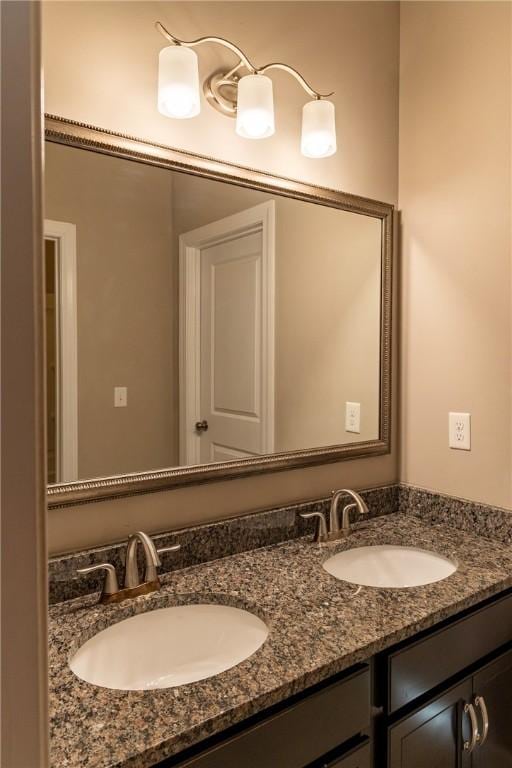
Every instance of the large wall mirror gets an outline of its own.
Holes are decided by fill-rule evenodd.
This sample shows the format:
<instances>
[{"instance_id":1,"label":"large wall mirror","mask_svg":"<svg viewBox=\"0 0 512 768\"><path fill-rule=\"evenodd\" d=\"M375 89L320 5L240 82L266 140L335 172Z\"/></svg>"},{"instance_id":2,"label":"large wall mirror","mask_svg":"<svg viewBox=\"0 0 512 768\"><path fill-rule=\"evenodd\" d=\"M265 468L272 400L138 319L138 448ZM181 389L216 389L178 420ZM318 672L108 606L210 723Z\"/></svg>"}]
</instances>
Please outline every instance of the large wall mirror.
<instances>
[{"instance_id":1,"label":"large wall mirror","mask_svg":"<svg viewBox=\"0 0 512 768\"><path fill-rule=\"evenodd\" d=\"M53 506L155 490L185 484L386 452L389 448L390 406L392 206L271 176L124 137L58 118L46 117L44 256L45 262L47 414L49 503Z\"/></svg>"}]
</instances>

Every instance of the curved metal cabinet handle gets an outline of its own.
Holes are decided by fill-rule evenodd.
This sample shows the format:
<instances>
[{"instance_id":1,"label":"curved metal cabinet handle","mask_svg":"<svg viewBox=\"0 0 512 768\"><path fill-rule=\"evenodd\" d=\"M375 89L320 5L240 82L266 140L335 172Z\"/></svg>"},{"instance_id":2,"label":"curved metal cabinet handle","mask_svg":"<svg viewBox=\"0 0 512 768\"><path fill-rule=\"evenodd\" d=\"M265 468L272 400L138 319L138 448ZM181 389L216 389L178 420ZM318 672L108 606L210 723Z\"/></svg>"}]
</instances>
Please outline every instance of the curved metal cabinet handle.
<instances>
[{"instance_id":1,"label":"curved metal cabinet handle","mask_svg":"<svg viewBox=\"0 0 512 768\"><path fill-rule=\"evenodd\" d=\"M487 739L489 730L489 722L488 711L486 705L485 700L483 696L477 695L474 700L474 705L481 711L482 719L482 733L478 737L478 742L480 747L482 747Z\"/></svg>"},{"instance_id":2,"label":"curved metal cabinet handle","mask_svg":"<svg viewBox=\"0 0 512 768\"><path fill-rule=\"evenodd\" d=\"M463 710L463 713L469 715L471 727L471 736L469 740L464 741L463 746L464 751L467 751L470 755L473 751L480 738L476 713L473 704L469 703L465 703Z\"/></svg>"},{"instance_id":3,"label":"curved metal cabinet handle","mask_svg":"<svg viewBox=\"0 0 512 768\"><path fill-rule=\"evenodd\" d=\"M301 517L305 519L309 519L316 518L318 522L313 541L317 542L327 541L328 536L327 525L325 515L321 512L313 512L309 513L299 513Z\"/></svg>"},{"instance_id":4,"label":"curved metal cabinet handle","mask_svg":"<svg viewBox=\"0 0 512 768\"><path fill-rule=\"evenodd\" d=\"M95 565L78 569L77 569L76 573L82 575L89 574L101 570L105 571L105 579L102 591L104 595L111 595L117 593L119 590L118 581L116 571L113 565L108 563L102 563Z\"/></svg>"}]
</instances>

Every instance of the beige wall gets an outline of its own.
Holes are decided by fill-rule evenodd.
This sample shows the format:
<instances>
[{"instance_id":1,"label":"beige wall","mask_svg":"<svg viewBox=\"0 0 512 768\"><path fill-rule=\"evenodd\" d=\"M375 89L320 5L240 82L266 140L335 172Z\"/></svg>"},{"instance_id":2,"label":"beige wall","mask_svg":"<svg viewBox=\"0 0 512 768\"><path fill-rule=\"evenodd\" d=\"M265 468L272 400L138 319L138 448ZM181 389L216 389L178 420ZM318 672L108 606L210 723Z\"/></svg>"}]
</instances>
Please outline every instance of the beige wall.
<instances>
[{"instance_id":1,"label":"beige wall","mask_svg":"<svg viewBox=\"0 0 512 768\"><path fill-rule=\"evenodd\" d=\"M277 199L276 206L276 427L277 450L285 450L376 439L379 435L381 224L380 220L286 199ZM361 433L356 434L345 432L345 404L349 400L361 404Z\"/></svg>"},{"instance_id":2,"label":"beige wall","mask_svg":"<svg viewBox=\"0 0 512 768\"><path fill-rule=\"evenodd\" d=\"M49 112L292 177L395 203L397 199L399 13L397 3L305 2L120 3L46 2L44 8L45 109ZM164 43L151 25L158 17L184 38L219 32L241 44L258 61L282 60L298 66L317 87L336 90L334 100L337 106L339 150L333 158L317 161L305 159L299 153L300 110L305 98L293 80L278 72L275 77L276 136L261 142L244 141L235 135L232 122L205 106L197 120L180 123L161 117L156 110L157 53ZM257 508L323 494L340 485L362 487L397 480L397 449L390 455L156 494L120 501L52 511L49 515L50 550L54 552L121 538L137 526L153 532L205 518L214 519ZM220 66L224 54L212 49L201 54L201 61Z\"/></svg>"},{"instance_id":3,"label":"beige wall","mask_svg":"<svg viewBox=\"0 0 512 768\"><path fill-rule=\"evenodd\" d=\"M174 261L172 221L172 175L166 170L46 142L45 166L45 218L76 224L77 230L77 314L78 388L78 477L85 478L152 469L178 464L178 375L177 306L177 265ZM128 390L127 408L114 408L114 386L126 386Z\"/></svg>"},{"instance_id":4,"label":"beige wall","mask_svg":"<svg viewBox=\"0 0 512 768\"><path fill-rule=\"evenodd\" d=\"M511 399L511 4L507 2L406 2L401 7L400 192L403 228L402 327L402 478L407 482L480 501L511 507ZM472 412L472 452L448 449L448 411Z\"/></svg>"},{"instance_id":5,"label":"beige wall","mask_svg":"<svg viewBox=\"0 0 512 768\"><path fill-rule=\"evenodd\" d=\"M219 158L391 202L397 200L397 121L399 10L397 2L155 2L101 2L49 0L43 3L45 87L45 111ZM232 121L203 104L201 114L193 120L172 121L156 112L157 52L168 43L153 27L157 18L185 40L208 34L220 34L238 43L257 64L281 60L297 67L318 90L336 91L332 98L337 107L339 150L333 158L319 161L304 158L300 153L300 113L307 96L290 76L275 72L276 134L265 141L249 141L236 136ZM201 75L236 63L234 55L217 46L203 46L199 54Z\"/></svg>"}]
</instances>

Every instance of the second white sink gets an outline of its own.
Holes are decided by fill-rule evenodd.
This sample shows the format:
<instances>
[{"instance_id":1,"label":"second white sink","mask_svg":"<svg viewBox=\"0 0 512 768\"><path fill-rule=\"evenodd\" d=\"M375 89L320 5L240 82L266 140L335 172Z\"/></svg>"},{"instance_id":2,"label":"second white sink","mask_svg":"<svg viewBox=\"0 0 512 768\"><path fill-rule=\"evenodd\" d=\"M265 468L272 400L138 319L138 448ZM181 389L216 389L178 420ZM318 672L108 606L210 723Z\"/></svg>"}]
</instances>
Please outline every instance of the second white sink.
<instances>
[{"instance_id":1,"label":"second white sink","mask_svg":"<svg viewBox=\"0 0 512 768\"><path fill-rule=\"evenodd\" d=\"M267 625L255 615L242 609L216 604L193 604L159 609L135 615L117 623L100 632L83 644L70 661L70 668L79 678L98 686L122 690L148 690L174 687L208 678L232 668L256 652L264 643L269 633Z\"/></svg>"},{"instance_id":2,"label":"second white sink","mask_svg":"<svg viewBox=\"0 0 512 768\"><path fill-rule=\"evenodd\" d=\"M358 585L386 588L403 588L420 586L445 579L457 570L457 564L452 560L434 552L413 547L386 545L376 545L344 550L325 561L322 567L336 578Z\"/></svg>"}]
</instances>

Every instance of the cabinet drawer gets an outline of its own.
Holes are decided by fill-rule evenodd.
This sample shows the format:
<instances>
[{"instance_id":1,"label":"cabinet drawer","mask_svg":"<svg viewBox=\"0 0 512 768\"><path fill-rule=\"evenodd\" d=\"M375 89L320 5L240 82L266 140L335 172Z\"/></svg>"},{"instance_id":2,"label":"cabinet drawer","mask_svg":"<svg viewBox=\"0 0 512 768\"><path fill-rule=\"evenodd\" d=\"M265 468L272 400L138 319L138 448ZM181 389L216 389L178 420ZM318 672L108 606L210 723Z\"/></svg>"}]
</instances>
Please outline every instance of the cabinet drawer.
<instances>
[{"instance_id":1,"label":"cabinet drawer","mask_svg":"<svg viewBox=\"0 0 512 768\"><path fill-rule=\"evenodd\" d=\"M476 662L481 658L512 641L512 593L498 600L481 608L437 631L390 654L387 658L388 692L388 711L392 713Z\"/></svg>"},{"instance_id":2,"label":"cabinet drawer","mask_svg":"<svg viewBox=\"0 0 512 768\"><path fill-rule=\"evenodd\" d=\"M302 768L369 727L370 717L370 679L369 670L366 666L343 679L305 696L284 709L264 719L225 741L180 764L180 768L261 768L273 766L281 768ZM359 768L358 763L348 763L346 768Z\"/></svg>"},{"instance_id":3,"label":"cabinet drawer","mask_svg":"<svg viewBox=\"0 0 512 768\"><path fill-rule=\"evenodd\" d=\"M324 768L371 768L370 763L370 747L368 743L352 750L344 756L339 758L333 762L326 763Z\"/></svg>"}]
</instances>

